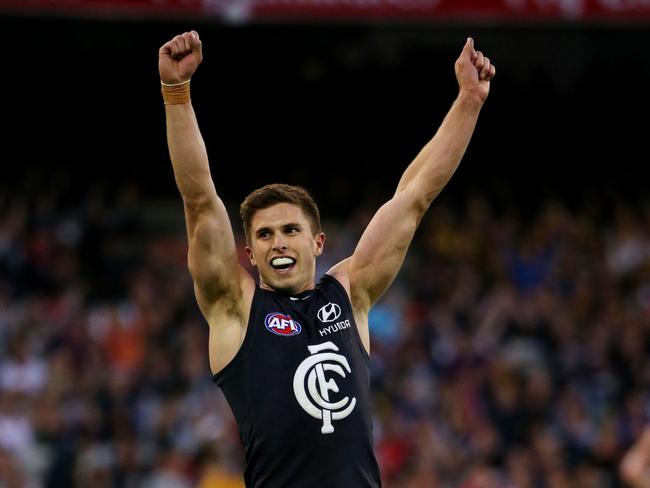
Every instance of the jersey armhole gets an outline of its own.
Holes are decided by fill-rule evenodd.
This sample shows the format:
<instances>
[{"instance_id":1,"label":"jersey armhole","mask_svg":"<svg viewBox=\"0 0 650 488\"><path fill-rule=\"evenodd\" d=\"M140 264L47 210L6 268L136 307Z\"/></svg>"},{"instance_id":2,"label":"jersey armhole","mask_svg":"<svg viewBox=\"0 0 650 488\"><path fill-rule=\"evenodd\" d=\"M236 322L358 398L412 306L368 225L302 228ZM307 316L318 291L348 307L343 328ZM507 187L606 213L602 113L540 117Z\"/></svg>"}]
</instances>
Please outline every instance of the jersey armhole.
<instances>
[{"instance_id":1,"label":"jersey armhole","mask_svg":"<svg viewBox=\"0 0 650 488\"><path fill-rule=\"evenodd\" d=\"M248 347L251 340L250 337L252 334L253 311L253 305L256 301L258 295L261 291L260 287L256 283L255 290L251 303L249 318L246 328L245 336L239 349L233 358L217 373L211 375L213 383L219 384L229 369L232 369L234 364L240 361L240 358Z\"/></svg>"},{"instance_id":2,"label":"jersey armhole","mask_svg":"<svg viewBox=\"0 0 650 488\"><path fill-rule=\"evenodd\" d=\"M351 301L346 289L343 286L335 277L326 273L322 276L332 281L339 289L343 294L346 298L354 324L353 328L358 345L360 348L367 363L371 362L370 361L370 356L363 343L360 336L357 326L356 320L354 320L354 313L352 307Z\"/></svg>"}]
</instances>

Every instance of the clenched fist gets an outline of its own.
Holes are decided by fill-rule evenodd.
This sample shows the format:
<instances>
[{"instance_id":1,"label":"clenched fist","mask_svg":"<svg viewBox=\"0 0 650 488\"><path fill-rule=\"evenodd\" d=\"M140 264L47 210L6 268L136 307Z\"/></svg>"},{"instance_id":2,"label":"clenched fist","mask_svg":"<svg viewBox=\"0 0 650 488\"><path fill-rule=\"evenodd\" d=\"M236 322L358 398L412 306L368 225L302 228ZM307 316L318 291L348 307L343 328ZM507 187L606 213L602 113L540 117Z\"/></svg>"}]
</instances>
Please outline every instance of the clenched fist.
<instances>
[{"instance_id":1,"label":"clenched fist","mask_svg":"<svg viewBox=\"0 0 650 488\"><path fill-rule=\"evenodd\" d=\"M191 31L176 36L161 47L159 51L159 69L161 81L167 84L181 83L190 79L203 59L202 54L202 44L196 31Z\"/></svg>"},{"instance_id":2,"label":"clenched fist","mask_svg":"<svg viewBox=\"0 0 650 488\"><path fill-rule=\"evenodd\" d=\"M476 51L474 47L474 42L472 38L468 38L464 47L460 55L455 64L455 71L460 90L472 92L478 95L481 101L485 100L489 94L490 82L496 73L496 68L484 54L480 51Z\"/></svg>"}]
</instances>

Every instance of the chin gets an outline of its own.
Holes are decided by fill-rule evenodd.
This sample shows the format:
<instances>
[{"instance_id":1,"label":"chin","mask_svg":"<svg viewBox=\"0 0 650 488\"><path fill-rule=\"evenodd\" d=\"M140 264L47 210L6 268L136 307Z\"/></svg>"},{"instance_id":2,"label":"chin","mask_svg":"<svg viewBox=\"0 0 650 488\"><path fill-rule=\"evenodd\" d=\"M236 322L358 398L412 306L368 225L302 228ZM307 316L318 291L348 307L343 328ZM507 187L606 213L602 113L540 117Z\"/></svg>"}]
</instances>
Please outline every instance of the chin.
<instances>
[{"instance_id":1,"label":"chin","mask_svg":"<svg viewBox=\"0 0 650 488\"><path fill-rule=\"evenodd\" d=\"M292 293L297 287L300 280L295 277L290 277L288 276L284 279L271 279L265 278L264 281L266 285L278 291L286 293Z\"/></svg>"}]
</instances>

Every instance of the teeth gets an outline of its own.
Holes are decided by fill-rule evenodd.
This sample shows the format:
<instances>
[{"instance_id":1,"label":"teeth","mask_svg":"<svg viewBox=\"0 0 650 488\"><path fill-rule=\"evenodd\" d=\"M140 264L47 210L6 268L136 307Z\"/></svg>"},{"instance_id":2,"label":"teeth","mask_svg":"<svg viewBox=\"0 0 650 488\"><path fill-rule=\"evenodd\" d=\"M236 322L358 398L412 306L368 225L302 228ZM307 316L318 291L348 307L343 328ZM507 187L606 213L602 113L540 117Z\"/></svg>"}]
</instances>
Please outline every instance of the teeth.
<instances>
[{"instance_id":1,"label":"teeth","mask_svg":"<svg viewBox=\"0 0 650 488\"><path fill-rule=\"evenodd\" d=\"M276 258L272 260L272 265L275 266L283 266L293 264L295 261L293 259L285 257L280 257L282 258Z\"/></svg>"}]
</instances>

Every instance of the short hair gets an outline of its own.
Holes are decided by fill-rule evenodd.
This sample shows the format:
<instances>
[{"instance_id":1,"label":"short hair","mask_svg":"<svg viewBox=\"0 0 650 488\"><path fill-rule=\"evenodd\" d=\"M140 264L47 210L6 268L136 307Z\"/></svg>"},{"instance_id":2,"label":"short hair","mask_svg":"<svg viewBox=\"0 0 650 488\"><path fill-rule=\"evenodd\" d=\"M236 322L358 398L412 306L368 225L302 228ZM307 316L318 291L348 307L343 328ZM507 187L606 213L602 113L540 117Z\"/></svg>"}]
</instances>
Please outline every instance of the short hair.
<instances>
[{"instance_id":1,"label":"short hair","mask_svg":"<svg viewBox=\"0 0 650 488\"><path fill-rule=\"evenodd\" d=\"M240 207L240 215L242 219L246 239L250 244L250 227L254 214L258 211L272 206L279 203L288 203L296 205L302 210L309 221L313 235L315 235L321 231L320 215L318 207L314 200L307 190L299 186L277 183L266 185L253 191L245 198Z\"/></svg>"}]
</instances>

